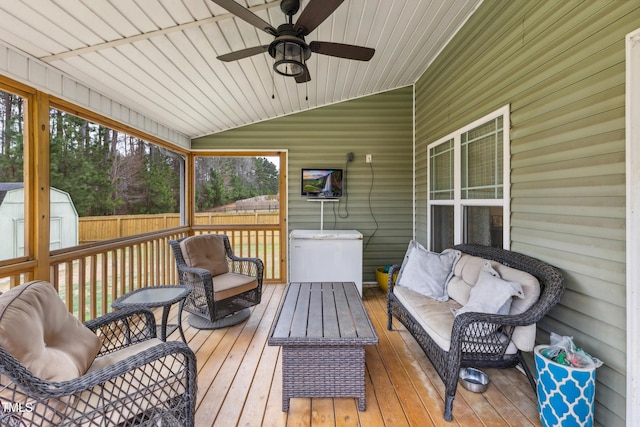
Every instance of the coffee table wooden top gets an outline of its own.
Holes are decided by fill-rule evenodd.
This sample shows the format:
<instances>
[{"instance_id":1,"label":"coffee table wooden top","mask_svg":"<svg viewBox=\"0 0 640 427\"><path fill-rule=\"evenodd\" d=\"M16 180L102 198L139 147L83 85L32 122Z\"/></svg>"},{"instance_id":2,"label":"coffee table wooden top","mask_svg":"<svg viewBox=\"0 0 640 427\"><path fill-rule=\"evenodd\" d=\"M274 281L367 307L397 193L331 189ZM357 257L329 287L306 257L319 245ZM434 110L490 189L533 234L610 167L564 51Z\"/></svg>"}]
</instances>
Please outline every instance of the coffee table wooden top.
<instances>
[{"instance_id":1,"label":"coffee table wooden top","mask_svg":"<svg viewBox=\"0 0 640 427\"><path fill-rule=\"evenodd\" d=\"M269 345L373 345L378 343L378 338L365 309L354 282L301 283L293 282L288 285L284 299L278 313L268 341Z\"/></svg>"}]
</instances>

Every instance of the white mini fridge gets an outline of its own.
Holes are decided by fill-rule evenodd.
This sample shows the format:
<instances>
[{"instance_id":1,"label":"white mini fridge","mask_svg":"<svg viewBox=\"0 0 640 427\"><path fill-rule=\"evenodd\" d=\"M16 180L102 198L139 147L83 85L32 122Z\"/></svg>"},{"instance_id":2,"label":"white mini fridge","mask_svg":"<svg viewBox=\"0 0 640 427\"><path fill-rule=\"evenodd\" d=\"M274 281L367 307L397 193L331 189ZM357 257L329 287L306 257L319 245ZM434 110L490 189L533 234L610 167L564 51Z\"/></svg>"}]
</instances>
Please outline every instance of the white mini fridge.
<instances>
[{"instance_id":1,"label":"white mini fridge","mask_svg":"<svg viewBox=\"0 0 640 427\"><path fill-rule=\"evenodd\" d=\"M361 296L362 294L362 251L363 235L356 230L294 230L290 232L289 249L289 282L354 282Z\"/></svg>"}]
</instances>

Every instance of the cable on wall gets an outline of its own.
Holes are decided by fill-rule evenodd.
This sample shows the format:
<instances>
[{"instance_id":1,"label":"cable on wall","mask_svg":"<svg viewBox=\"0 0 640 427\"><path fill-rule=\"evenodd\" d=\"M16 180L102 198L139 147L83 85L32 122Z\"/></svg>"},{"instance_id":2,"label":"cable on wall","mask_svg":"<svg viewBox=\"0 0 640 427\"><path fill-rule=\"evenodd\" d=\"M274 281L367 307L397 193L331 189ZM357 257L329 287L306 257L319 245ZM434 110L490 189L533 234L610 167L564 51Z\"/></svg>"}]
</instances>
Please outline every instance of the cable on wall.
<instances>
[{"instance_id":1,"label":"cable on wall","mask_svg":"<svg viewBox=\"0 0 640 427\"><path fill-rule=\"evenodd\" d=\"M364 250L366 250L370 242L378 230L379 229L379 225L376 218L372 208L372 204L371 200L374 183L375 179L375 175L372 163L369 163L370 170L371 174L370 186L368 196L368 203L370 214L375 224L375 228L373 232L367 239L364 245Z\"/></svg>"},{"instance_id":2,"label":"cable on wall","mask_svg":"<svg viewBox=\"0 0 640 427\"><path fill-rule=\"evenodd\" d=\"M353 153L351 152L347 154L347 159L345 164L343 180L343 190L344 200L345 204L344 209L345 214L343 215L341 212L342 198L338 202L338 210L337 214L341 219L345 219L349 217L348 206L348 195L349 187L347 183L348 179L348 166L353 160ZM335 204L334 206L334 212L335 210Z\"/></svg>"}]
</instances>

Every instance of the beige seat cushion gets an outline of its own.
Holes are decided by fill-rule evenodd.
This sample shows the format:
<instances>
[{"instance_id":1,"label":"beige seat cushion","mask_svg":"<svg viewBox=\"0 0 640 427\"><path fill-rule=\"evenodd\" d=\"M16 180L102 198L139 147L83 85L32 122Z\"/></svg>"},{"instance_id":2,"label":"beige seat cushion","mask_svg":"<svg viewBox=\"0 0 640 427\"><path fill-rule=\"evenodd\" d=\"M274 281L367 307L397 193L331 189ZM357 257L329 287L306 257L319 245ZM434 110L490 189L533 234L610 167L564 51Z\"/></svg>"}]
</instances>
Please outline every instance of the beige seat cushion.
<instances>
[{"instance_id":1,"label":"beige seat cushion","mask_svg":"<svg viewBox=\"0 0 640 427\"><path fill-rule=\"evenodd\" d=\"M186 263L189 267L202 268L208 270L214 277L229 271L224 244L223 236L214 234L187 237L179 243Z\"/></svg>"},{"instance_id":2,"label":"beige seat cushion","mask_svg":"<svg viewBox=\"0 0 640 427\"><path fill-rule=\"evenodd\" d=\"M214 289L214 300L217 301L223 300L253 289L258 288L258 282L255 277L236 273L226 273L217 276L213 279Z\"/></svg>"},{"instance_id":3,"label":"beige seat cushion","mask_svg":"<svg viewBox=\"0 0 640 427\"><path fill-rule=\"evenodd\" d=\"M470 291L475 284L482 269L487 260L480 257L463 254L454 267L454 274L448 285L448 296L462 305L466 304L469 300ZM530 274L504 265L494 261L490 261L491 267L506 281L520 283L525 298L514 298L509 311L510 315L523 313L537 301L540 295L540 285L538 280ZM535 344L536 324L525 326L520 326L515 329L512 338L513 343L522 351L532 351Z\"/></svg>"},{"instance_id":4,"label":"beige seat cushion","mask_svg":"<svg viewBox=\"0 0 640 427\"><path fill-rule=\"evenodd\" d=\"M405 287L398 285L394 288L394 292L398 299L409 312L418 322L425 331L434 341L437 345L446 351L449 351L451 342L451 335L454 319L454 315L451 309L458 309L462 306L453 299L444 302L438 301L420 294ZM506 352L508 354L515 354L517 350L516 346L510 342Z\"/></svg>"}]
</instances>

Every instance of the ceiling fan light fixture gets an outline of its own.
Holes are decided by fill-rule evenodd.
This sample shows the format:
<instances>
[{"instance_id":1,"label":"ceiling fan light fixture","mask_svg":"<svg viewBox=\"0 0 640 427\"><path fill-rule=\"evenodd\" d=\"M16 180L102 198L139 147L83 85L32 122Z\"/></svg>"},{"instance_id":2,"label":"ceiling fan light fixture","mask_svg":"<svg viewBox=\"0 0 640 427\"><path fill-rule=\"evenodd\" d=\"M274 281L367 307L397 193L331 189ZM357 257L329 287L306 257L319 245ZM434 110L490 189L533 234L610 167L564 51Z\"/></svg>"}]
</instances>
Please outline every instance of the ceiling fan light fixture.
<instances>
[{"instance_id":1,"label":"ceiling fan light fixture","mask_svg":"<svg viewBox=\"0 0 640 427\"><path fill-rule=\"evenodd\" d=\"M305 71L306 67L305 63L311 55L311 51L304 41L296 37L286 36L280 36L269 47L269 52L275 61L273 64L273 70L277 73L289 77L296 77L302 75Z\"/></svg>"},{"instance_id":2,"label":"ceiling fan light fixture","mask_svg":"<svg viewBox=\"0 0 640 427\"><path fill-rule=\"evenodd\" d=\"M290 76L295 77L304 73L305 67L305 46L302 45L294 41L281 41L274 46L274 57L275 61L273 66L274 71L284 76Z\"/></svg>"}]
</instances>

